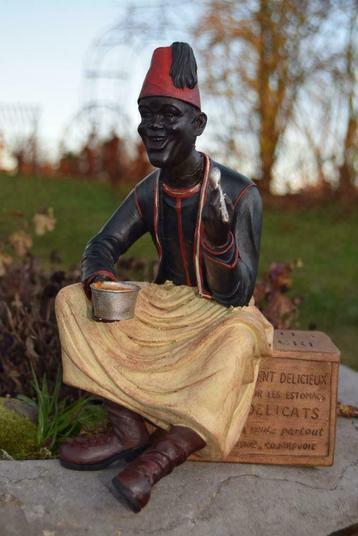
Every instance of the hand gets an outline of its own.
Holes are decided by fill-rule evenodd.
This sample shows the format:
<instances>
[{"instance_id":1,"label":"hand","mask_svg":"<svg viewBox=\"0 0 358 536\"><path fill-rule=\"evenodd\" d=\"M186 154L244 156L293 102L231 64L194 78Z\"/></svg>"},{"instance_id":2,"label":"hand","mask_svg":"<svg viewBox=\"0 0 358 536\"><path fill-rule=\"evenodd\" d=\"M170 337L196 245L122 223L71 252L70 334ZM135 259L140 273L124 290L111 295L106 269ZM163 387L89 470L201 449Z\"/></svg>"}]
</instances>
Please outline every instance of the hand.
<instances>
[{"instance_id":1,"label":"hand","mask_svg":"<svg viewBox=\"0 0 358 536\"><path fill-rule=\"evenodd\" d=\"M114 281L114 279L109 277L102 274L99 274L93 278L90 283L92 284L92 283L108 281Z\"/></svg>"},{"instance_id":2,"label":"hand","mask_svg":"<svg viewBox=\"0 0 358 536\"><path fill-rule=\"evenodd\" d=\"M223 194L220 183L220 172L218 168L212 168L209 179L209 190L208 192L209 200L204 210L203 219L205 228L204 233L204 240L210 245L214 247L220 247L224 245L228 242L234 208L231 200L228 195Z\"/></svg>"},{"instance_id":3,"label":"hand","mask_svg":"<svg viewBox=\"0 0 358 536\"><path fill-rule=\"evenodd\" d=\"M107 281L113 281L113 278L110 277L102 274L98 274L92 278L91 277L85 281L84 281L83 285L83 289L88 299L91 300L92 296L90 285L93 283Z\"/></svg>"}]
</instances>

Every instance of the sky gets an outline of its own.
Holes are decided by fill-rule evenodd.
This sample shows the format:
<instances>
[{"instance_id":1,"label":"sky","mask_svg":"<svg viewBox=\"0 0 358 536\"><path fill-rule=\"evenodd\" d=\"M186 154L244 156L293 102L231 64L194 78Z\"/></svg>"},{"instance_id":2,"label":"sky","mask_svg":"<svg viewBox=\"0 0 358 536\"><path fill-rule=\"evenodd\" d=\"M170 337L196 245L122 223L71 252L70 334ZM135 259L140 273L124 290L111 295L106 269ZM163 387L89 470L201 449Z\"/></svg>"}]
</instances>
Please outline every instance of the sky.
<instances>
[{"instance_id":1,"label":"sky","mask_svg":"<svg viewBox=\"0 0 358 536\"><path fill-rule=\"evenodd\" d=\"M119 19L121 11L121 1L114 0L0 0L0 107L5 104L30 104L39 105L41 109L39 129L40 137L50 154L54 152L66 126L73 116L83 103L83 75L85 62L93 42Z\"/></svg>"},{"instance_id":2,"label":"sky","mask_svg":"<svg viewBox=\"0 0 358 536\"><path fill-rule=\"evenodd\" d=\"M115 114L102 111L105 123L111 122L129 135L136 136L136 125L138 121L137 98L144 76L148 68L152 51L156 47L177 40L183 40L183 33L179 34L172 24L164 24L159 0L0 0L0 132L10 132L8 119L2 111L5 105L34 105L40 108L39 132L40 148L45 150L44 157L57 158L61 140L69 146L78 139L88 123L83 120L73 120L82 108L92 101L101 102L121 103L128 117L120 118ZM146 25L151 17L154 34L147 46L143 46L143 38L131 29L127 30L132 42L138 45L134 51L123 36L123 32L110 32L123 18L128 4L134 5L139 12L135 19ZM90 81L85 76L89 66L92 70L99 50L94 45L114 38L124 40L122 46L103 50L101 68L112 71L120 69L123 83L119 79ZM181 19L186 27L192 18L192 3L188 0L170 0L170 16L177 15L176 5L180 4ZM169 33L164 36L163 27L170 27ZM11 124L15 133L18 127Z\"/></svg>"}]
</instances>

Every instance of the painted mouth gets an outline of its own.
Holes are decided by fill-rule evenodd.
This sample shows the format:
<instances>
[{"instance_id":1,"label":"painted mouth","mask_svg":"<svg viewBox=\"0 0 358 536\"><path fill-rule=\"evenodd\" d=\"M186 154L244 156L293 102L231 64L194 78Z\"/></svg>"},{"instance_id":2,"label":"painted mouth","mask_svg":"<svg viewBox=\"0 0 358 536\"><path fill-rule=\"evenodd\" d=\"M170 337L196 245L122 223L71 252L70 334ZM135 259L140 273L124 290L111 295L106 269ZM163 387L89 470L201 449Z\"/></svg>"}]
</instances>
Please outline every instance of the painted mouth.
<instances>
[{"instance_id":1,"label":"painted mouth","mask_svg":"<svg viewBox=\"0 0 358 536\"><path fill-rule=\"evenodd\" d=\"M152 150L163 150L166 145L169 139L165 136L150 136L152 137L147 137L146 142L147 149Z\"/></svg>"}]
</instances>

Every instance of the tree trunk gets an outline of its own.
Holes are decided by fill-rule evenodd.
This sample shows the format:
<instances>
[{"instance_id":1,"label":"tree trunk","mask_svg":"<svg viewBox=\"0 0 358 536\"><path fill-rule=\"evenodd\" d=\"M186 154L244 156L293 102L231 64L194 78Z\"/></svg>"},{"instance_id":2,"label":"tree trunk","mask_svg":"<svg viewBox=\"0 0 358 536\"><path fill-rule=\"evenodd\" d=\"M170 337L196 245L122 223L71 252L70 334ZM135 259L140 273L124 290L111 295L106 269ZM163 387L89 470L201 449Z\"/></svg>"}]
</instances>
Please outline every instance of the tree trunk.
<instances>
[{"instance_id":1,"label":"tree trunk","mask_svg":"<svg viewBox=\"0 0 358 536\"><path fill-rule=\"evenodd\" d=\"M348 86L348 92L347 96L348 104L348 118L346 131L343 148L343 164L338 168L339 178L339 190L342 195L346 196L351 194L355 189L354 182L355 176L354 162L358 159L356 143L358 139L358 115L355 106L355 89L356 75L354 65L354 61L356 54L354 43L355 30L357 29L358 15L358 6L356 6L351 17L348 41L346 51L346 82Z\"/></svg>"},{"instance_id":2,"label":"tree trunk","mask_svg":"<svg viewBox=\"0 0 358 536\"><path fill-rule=\"evenodd\" d=\"M266 155L266 158L262 153L261 158L261 164L260 180L258 183L258 187L262 194L267 196L271 194L271 187L273 176L273 167L274 161L273 163L272 155Z\"/></svg>"}]
</instances>

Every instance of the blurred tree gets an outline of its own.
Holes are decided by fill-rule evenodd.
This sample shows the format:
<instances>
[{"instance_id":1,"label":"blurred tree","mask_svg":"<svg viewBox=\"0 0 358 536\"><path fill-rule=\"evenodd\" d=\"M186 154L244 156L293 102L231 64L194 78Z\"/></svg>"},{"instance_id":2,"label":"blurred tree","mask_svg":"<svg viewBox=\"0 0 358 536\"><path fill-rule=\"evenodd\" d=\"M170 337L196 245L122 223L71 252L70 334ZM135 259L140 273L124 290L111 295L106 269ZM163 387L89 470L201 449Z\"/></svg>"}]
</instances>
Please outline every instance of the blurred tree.
<instances>
[{"instance_id":1,"label":"blurred tree","mask_svg":"<svg viewBox=\"0 0 358 536\"><path fill-rule=\"evenodd\" d=\"M314 73L327 70L332 59L332 52L319 37L322 26L330 17L332 6L331 0L251 0L244 2L230 0L208 0L195 32L198 47L204 60L207 91L214 96L225 99L229 112L223 119L226 136L226 144L240 151L250 138L255 153L257 165L256 173L262 192L269 193L278 154L278 148L295 114L301 88Z\"/></svg>"},{"instance_id":2,"label":"blurred tree","mask_svg":"<svg viewBox=\"0 0 358 536\"><path fill-rule=\"evenodd\" d=\"M343 50L343 66L341 74L338 78L347 109L345 130L341 163L338 168L339 176L339 188L343 194L350 194L353 190L355 186L354 182L358 174L358 97L357 82L358 48L358 2L354 0L343 4L341 8L348 17L348 27L347 38Z\"/></svg>"},{"instance_id":3,"label":"blurred tree","mask_svg":"<svg viewBox=\"0 0 358 536\"><path fill-rule=\"evenodd\" d=\"M112 187L116 187L125 177L128 159L127 150L124 141L118 136L114 130L113 130L108 138L101 145L101 173L110 183Z\"/></svg>"},{"instance_id":4,"label":"blurred tree","mask_svg":"<svg viewBox=\"0 0 358 536\"><path fill-rule=\"evenodd\" d=\"M146 151L144 146L141 140L136 143L134 150L134 154L129 167L128 172L128 180L133 183L137 182L147 175L153 169L148 159Z\"/></svg>"},{"instance_id":5,"label":"blurred tree","mask_svg":"<svg viewBox=\"0 0 358 536\"><path fill-rule=\"evenodd\" d=\"M68 151L61 153L57 167L57 171L59 175L66 176L74 176L79 175L79 155L73 152Z\"/></svg>"},{"instance_id":6,"label":"blurred tree","mask_svg":"<svg viewBox=\"0 0 358 536\"><path fill-rule=\"evenodd\" d=\"M98 139L96 131L94 127L93 129L89 134L87 139L79 154L79 168L80 174L85 176L89 179L93 179L98 176L99 168L99 158Z\"/></svg>"},{"instance_id":7,"label":"blurred tree","mask_svg":"<svg viewBox=\"0 0 358 536\"><path fill-rule=\"evenodd\" d=\"M306 82L301 95L300 114L296 114L295 123L306 140L306 152L311 155L314 166L314 174L317 179L317 185L322 193L331 191L333 183L343 196L351 195L357 185L355 181L358 173L358 99L356 79L356 70L358 50L357 34L358 18L358 5L357 0L335 0L331 5L331 16L330 35L324 38L321 45L330 50L331 60L327 68L315 73Z\"/></svg>"}]
</instances>

